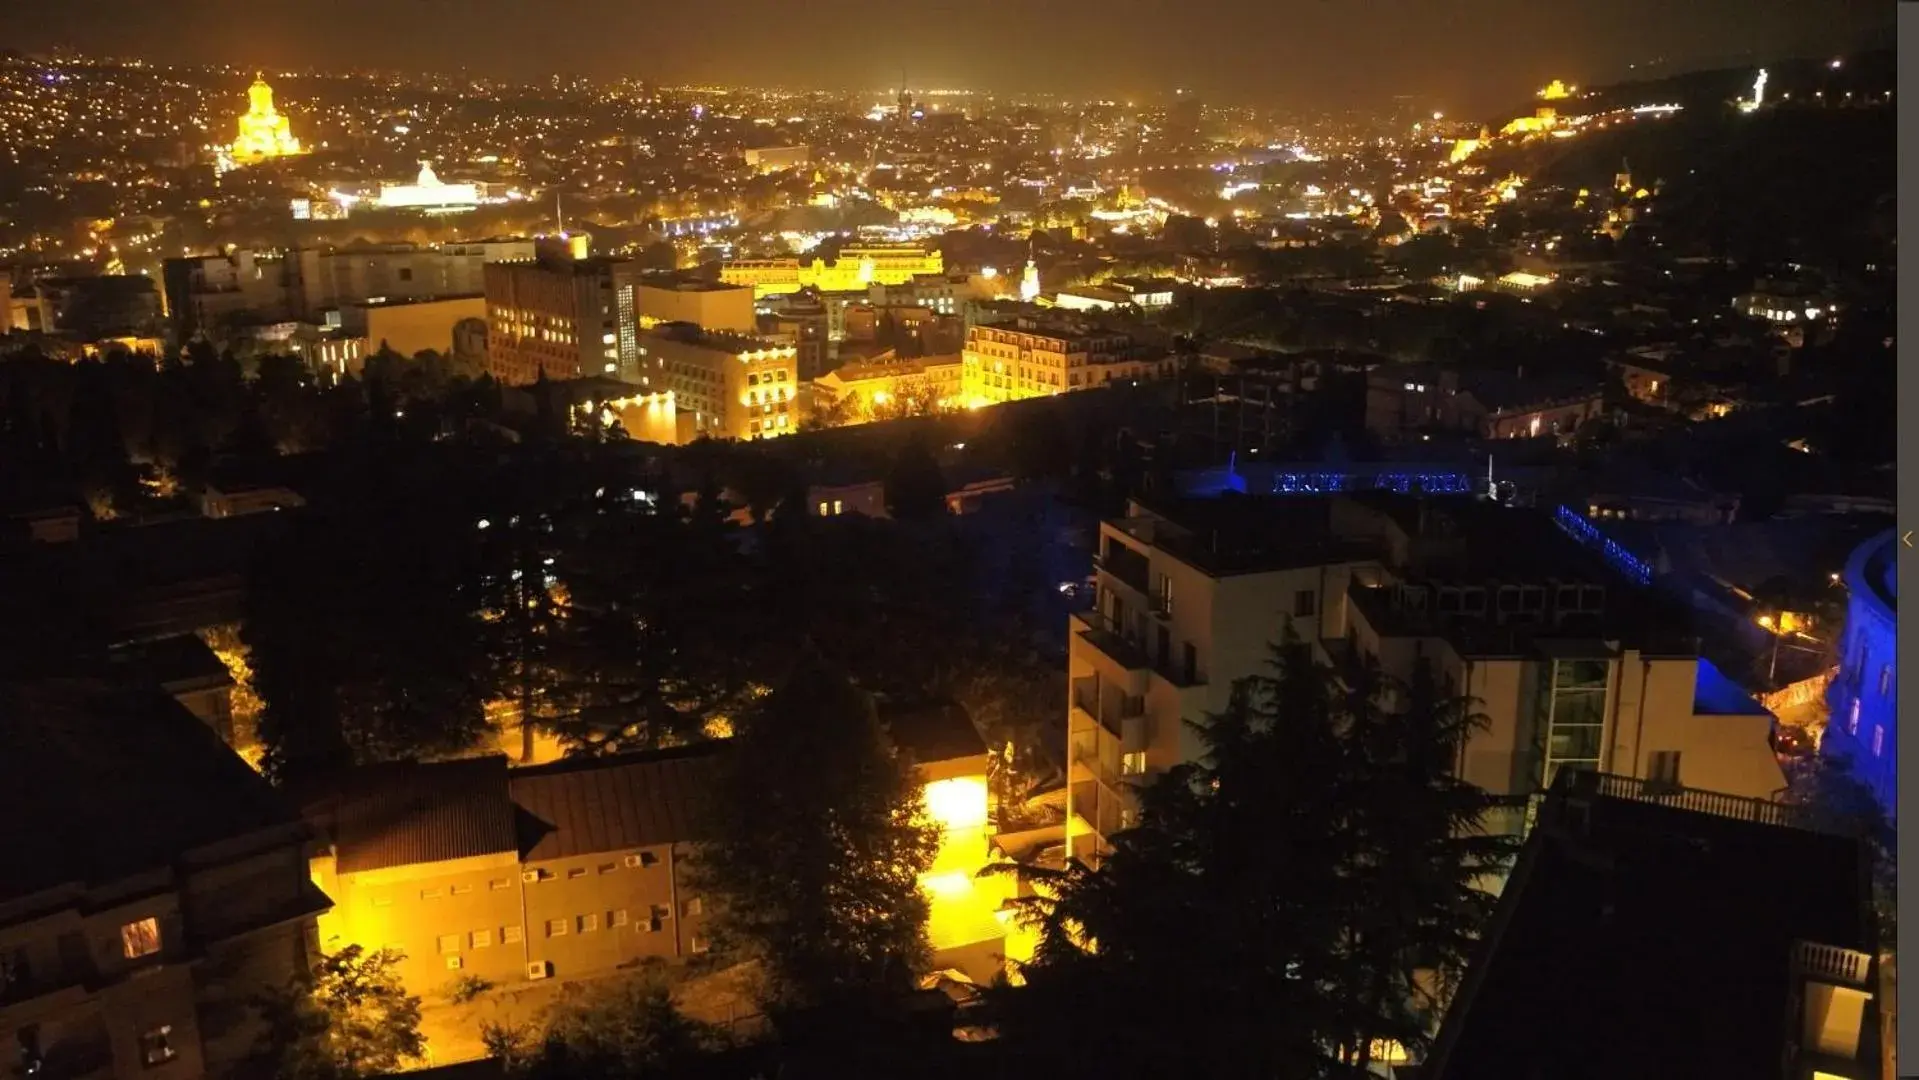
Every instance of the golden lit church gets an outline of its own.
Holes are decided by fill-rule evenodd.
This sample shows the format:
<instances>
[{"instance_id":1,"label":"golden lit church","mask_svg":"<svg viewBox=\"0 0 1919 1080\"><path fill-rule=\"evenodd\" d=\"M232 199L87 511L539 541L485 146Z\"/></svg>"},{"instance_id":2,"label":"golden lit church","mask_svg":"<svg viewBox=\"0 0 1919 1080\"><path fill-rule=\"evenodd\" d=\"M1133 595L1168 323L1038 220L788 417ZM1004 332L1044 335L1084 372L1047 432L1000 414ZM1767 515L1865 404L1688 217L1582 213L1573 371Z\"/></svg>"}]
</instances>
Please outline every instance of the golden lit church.
<instances>
[{"instance_id":1,"label":"golden lit church","mask_svg":"<svg viewBox=\"0 0 1919 1080\"><path fill-rule=\"evenodd\" d=\"M305 152L301 143L292 133L289 120L276 109L272 87L261 76L257 75L249 91L249 110L238 119L235 142L220 155L221 171L254 164L271 159L299 155Z\"/></svg>"}]
</instances>

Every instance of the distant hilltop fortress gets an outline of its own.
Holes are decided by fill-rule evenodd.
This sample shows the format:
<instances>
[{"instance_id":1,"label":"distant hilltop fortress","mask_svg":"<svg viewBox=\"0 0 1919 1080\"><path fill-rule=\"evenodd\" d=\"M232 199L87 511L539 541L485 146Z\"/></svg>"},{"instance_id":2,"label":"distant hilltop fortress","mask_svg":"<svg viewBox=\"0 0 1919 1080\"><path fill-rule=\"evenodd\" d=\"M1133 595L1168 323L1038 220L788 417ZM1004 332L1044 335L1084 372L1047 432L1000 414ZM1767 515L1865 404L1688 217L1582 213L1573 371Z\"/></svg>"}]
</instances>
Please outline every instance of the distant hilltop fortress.
<instances>
[{"instance_id":1,"label":"distant hilltop fortress","mask_svg":"<svg viewBox=\"0 0 1919 1080\"><path fill-rule=\"evenodd\" d=\"M218 171L223 172L277 158L300 155L305 152L301 142L293 135L288 118L279 113L274 103L274 92L262 75L256 74L256 79L249 90L249 110L238 118L236 140L219 154Z\"/></svg>"}]
</instances>

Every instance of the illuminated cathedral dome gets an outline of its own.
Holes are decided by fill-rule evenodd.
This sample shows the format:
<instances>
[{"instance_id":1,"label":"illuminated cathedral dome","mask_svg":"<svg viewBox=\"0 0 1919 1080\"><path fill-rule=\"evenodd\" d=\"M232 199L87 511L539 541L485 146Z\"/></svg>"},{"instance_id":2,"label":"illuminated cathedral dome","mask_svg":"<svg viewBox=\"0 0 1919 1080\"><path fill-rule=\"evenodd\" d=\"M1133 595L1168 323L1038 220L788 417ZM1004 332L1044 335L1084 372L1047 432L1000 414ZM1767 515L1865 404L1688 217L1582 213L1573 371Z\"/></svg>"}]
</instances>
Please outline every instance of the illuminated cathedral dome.
<instances>
[{"instance_id":1,"label":"illuminated cathedral dome","mask_svg":"<svg viewBox=\"0 0 1919 1080\"><path fill-rule=\"evenodd\" d=\"M301 143L293 136L288 119L277 111L273 98L273 90L260 75L249 89L249 110L239 118L236 138L229 151L230 160L236 165L245 165L280 157L297 155L304 152Z\"/></svg>"}]
</instances>

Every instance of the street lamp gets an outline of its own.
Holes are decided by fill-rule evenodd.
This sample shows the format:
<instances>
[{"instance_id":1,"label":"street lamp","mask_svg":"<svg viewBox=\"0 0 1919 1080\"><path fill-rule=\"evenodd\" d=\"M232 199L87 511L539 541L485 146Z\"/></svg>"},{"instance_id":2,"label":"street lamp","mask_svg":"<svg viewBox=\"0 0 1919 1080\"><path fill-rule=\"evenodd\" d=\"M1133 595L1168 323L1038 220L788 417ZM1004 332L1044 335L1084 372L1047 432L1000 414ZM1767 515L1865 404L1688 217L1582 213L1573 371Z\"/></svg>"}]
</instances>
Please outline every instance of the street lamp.
<instances>
[{"instance_id":1,"label":"street lamp","mask_svg":"<svg viewBox=\"0 0 1919 1080\"><path fill-rule=\"evenodd\" d=\"M1790 627L1784 618L1777 619L1771 614L1762 614L1756 618L1757 624L1768 631L1772 637L1767 682L1769 686L1775 681L1778 655L1784 638L1789 634L1797 634L1819 646L1823 643ZM1787 647L1796 648L1809 653L1816 653L1821 650L1812 646L1788 643Z\"/></svg>"}]
</instances>

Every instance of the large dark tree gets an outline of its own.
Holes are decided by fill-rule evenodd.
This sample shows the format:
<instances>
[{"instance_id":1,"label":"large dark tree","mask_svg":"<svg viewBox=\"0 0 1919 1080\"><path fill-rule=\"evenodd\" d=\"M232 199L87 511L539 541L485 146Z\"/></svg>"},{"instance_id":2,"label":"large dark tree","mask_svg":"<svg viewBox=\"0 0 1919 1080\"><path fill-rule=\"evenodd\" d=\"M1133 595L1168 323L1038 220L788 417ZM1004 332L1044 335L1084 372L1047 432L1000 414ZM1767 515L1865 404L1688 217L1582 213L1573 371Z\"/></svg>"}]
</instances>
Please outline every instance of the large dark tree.
<instances>
[{"instance_id":1,"label":"large dark tree","mask_svg":"<svg viewBox=\"0 0 1919 1080\"><path fill-rule=\"evenodd\" d=\"M249 590L244 635L263 708L260 725L267 771L281 777L327 772L354 763L431 757L468 750L484 738L487 689L478 602L474 592L472 522L443 501L415 494L414 498L373 499L363 506L329 508L298 521L285 538L260 552Z\"/></svg>"},{"instance_id":2,"label":"large dark tree","mask_svg":"<svg viewBox=\"0 0 1919 1080\"><path fill-rule=\"evenodd\" d=\"M888 513L896 519L906 521L927 519L945 513L946 483L937 461L923 438L916 434L903 445L883 480L884 496Z\"/></svg>"},{"instance_id":3,"label":"large dark tree","mask_svg":"<svg viewBox=\"0 0 1919 1080\"><path fill-rule=\"evenodd\" d=\"M1196 725L1206 750L1200 760L1171 770L1142 790L1139 825L1114 837L1113 849L1096 870L1075 861L1054 880L1057 900L1029 903L1043 930L1040 952L1024 972L1028 986L1001 997L1008 1050L1031 1063L1132 1076L1179 1075L1300 1077L1362 1075L1376 1039L1418 1048L1431 1030L1427 992L1457 972L1494 899L1477 888L1509 853L1509 843L1479 831L1493 801L1449 775L1456 750L1477 720L1471 709L1420 680L1399 687L1362 668L1340 676L1312 662L1301 645L1278 649L1272 674L1241 681L1227 710ZM1099 1026L1102 1038L1067 1044L1057 1033L1085 1023Z\"/></svg>"},{"instance_id":4,"label":"large dark tree","mask_svg":"<svg viewBox=\"0 0 1919 1080\"><path fill-rule=\"evenodd\" d=\"M911 765L895 752L881 727L871 698L808 651L784 683L743 718L720 763L720 776L709 801L708 837L694 866L698 886L718 900L713 923L721 946L762 963L769 1006L784 1012L875 1002L904 991L926 955L927 902L917 883L937 850L938 831L926 818L919 785Z\"/></svg>"}]
</instances>

